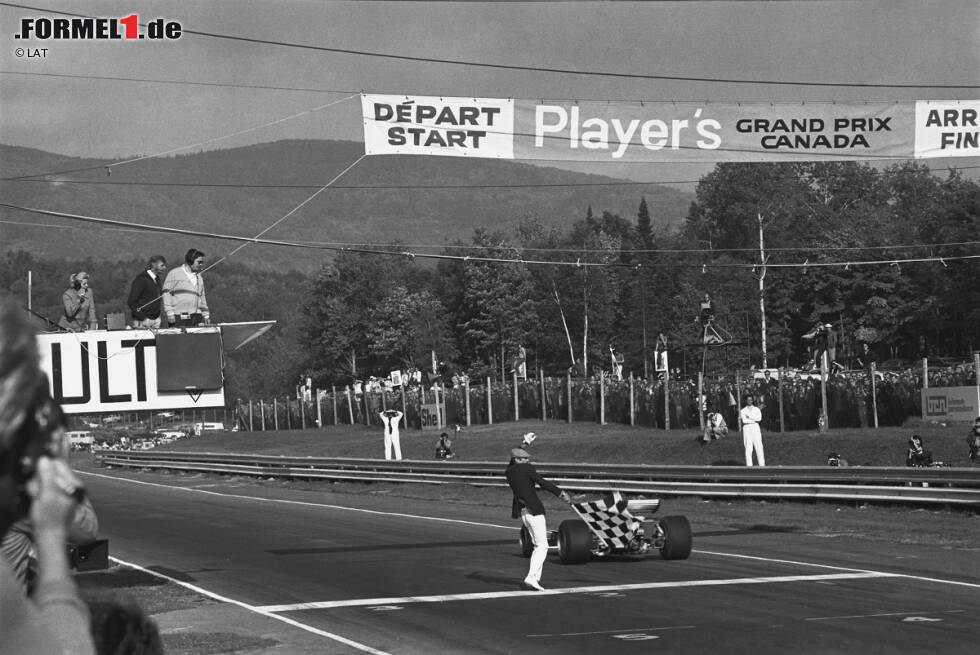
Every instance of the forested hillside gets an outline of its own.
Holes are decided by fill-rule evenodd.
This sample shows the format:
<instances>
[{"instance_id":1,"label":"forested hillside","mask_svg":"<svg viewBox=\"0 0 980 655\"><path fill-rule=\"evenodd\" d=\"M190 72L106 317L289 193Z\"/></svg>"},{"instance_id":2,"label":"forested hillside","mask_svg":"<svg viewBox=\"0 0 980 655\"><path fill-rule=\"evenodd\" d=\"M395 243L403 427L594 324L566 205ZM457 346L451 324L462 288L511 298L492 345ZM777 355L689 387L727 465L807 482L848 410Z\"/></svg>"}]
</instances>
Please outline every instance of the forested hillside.
<instances>
[{"instance_id":1,"label":"forested hillside","mask_svg":"<svg viewBox=\"0 0 980 655\"><path fill-rule=\"evenodd\" d=\"M624 373L651 373L655 337L662 331L669 346L672 365L691 375L702 367L701 325L695 323L700 297L712 295L718 324L732 343L709 350L708 372L759 366L801 365L808 356L803 336L815 323L830 323L841 337L838 360L851 365L859 339L868 342L882 359L936 356L971 358L980 342L980 188L973 180L934 177L925 167L909 164L882 170L854 163L721 165L699 182L696 200L679 231L669 231L656 221L649 201L639 197L625 213L584 202L564 223L552 224L533 216L510 222L476 222L467 235L450 239L438 250L413 255L408 235L390 231L377 237L381 246L343 251L311 273L263 268L231 258L205 273L215 321L276 319L278 328L232 356L229 366L229 397L268 396L291 388L300 375L311 375L320 387L409 367L429 368L433 352L447 367L476 377L501 374L523 346L531 373L563 374L571 365L589 373L610 367L610 347L624 354ZM32 270L34 310L55 320L70 271L89 270L100 313L123 310L129 281L142 267L144 253L121 253L116 262L75 250L67 257L8 254L0 268L0 288L26 300L26 272ZM174 266L181 255L165 252Z\"/></svg>"},{"instance_id":2,"label":"forested hillside","mask_svg":"<svg viewBox=\"0 0 980 655\"><path fill-rule=\"evenodd\" d=\"M0 252L23 250L41 257L119 259L159 252L173 258L193 244L213 257L225 256L241 246L242 241L167 233L163 227L250 239L261 233L263 239L301 243L305 248L251 245L235 254L235 259L255 268L314 271L331 258L335 249L345 245L399 242L438 248L469 235L479 226L513 226L524 217L536 216L547 226L568 226L591 206L625 215L634 210L641 197L647 198L656 231L678 231L694 196L676 189L505 161L435 157L374 156L365 158L338 177L363 154L363 143L291 140L194 154L158 157L128 163L70 158L22 148L0 146L0 186L3 204L74 214L75 218L62 218L0 207ZM113 225L84 218L119 221ZM336 178L328 189L316 192Z\"/></svg>"}]
</instances>

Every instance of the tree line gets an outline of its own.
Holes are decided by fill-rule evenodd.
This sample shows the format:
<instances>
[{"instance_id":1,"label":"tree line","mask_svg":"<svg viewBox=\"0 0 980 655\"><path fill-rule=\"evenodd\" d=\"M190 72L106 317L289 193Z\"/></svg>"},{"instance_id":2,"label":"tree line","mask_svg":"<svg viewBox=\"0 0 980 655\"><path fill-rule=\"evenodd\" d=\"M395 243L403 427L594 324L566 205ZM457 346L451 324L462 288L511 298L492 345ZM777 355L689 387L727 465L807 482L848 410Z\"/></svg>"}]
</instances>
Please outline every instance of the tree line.
<instances>
[{"instance_id":1,"label":"tree line","mask_svg":"<svg viewBox=\"0 0 980 655\"><path fill-rule=\"evenodd\" d=\"M522 347L528 370L553 375L609 370L611 348L622 354L625 374L653 376L654 341L660 332L667 340L671 367L686 373L762 366L799 366L807 359L808 342L802 338L815 323L830 323L841 337L838 360L847 367L861 340L870 343L882 360L933 357L969 358L980 342L980 260L968 258L980 254L980 187L957 172L942 179L917 162L878 168L859 162L720 165L701 179L682 229L674 234L656 230L645 199L638 197L636 215L625 217L588 206L562 226L548 226L533 215L515 217L513 225L477 227L469 240L449 243L438 260L406 255L406 244L393 242L380 254L345 250L326 262L315 275L263 270L233 260L205 273L214 321L277 319L277 329L228 357L229 397L272 397L309 375L320 389L410 368L431 371L433 356L441 373L465 372L475 379L507 377ZM124 311L129 282L144 262L40 261L25 253L13 253L0 266L2 287L24 298L24 271L35 271L34 305L56 320L68 273L85 268L91 272L100 310ZM712 296L717 325L732 338L730 344L704 349L697 302L706 292ZM180 255L164 253L174 266Z\"/></svg>"}]
</instances>

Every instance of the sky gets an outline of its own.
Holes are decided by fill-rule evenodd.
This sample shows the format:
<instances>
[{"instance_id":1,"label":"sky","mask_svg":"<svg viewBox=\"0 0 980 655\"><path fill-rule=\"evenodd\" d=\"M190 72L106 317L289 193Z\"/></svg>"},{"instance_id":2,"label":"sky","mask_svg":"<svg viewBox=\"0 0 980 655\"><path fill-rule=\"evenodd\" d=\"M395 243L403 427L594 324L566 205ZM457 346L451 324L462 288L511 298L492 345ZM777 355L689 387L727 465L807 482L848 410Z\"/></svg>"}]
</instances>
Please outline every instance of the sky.
<instances>
[{"instance_id":1,"label":"sky","mask_svg":"<svg viewBox=\"0 0 980 655\"><path fill-rule=\"evenodd\" d=\"M231 147L286 138L362 139L359 92L472 97L665 102L688 100L719 102L830 102L976 99L980 90L980 4L974 0L749 1L679 2L346 2L283 0L27 0L21 5L0 2L0 143L83 157L120 158ZM177 40L116 41L15 39L23 18L52 17L58 12L117 19L136 13L141 24L158 18L178 22L185 33ZM548 165L642 181L671 182L687 191L710 164L554 163ZM582 74L493 68L372 56L366 53L578 71ZM641 79L628 74L755 81L750 83ZM977 158L929 160L931 168L979 166ZM897 85L892 87L809 86L766 82ZM351 51L346 53L295 47L291 44ZM930 88L904 88L900 85L936 85ZM618 73L592 76L583 71Z\"/></svg>"}]
</instances>

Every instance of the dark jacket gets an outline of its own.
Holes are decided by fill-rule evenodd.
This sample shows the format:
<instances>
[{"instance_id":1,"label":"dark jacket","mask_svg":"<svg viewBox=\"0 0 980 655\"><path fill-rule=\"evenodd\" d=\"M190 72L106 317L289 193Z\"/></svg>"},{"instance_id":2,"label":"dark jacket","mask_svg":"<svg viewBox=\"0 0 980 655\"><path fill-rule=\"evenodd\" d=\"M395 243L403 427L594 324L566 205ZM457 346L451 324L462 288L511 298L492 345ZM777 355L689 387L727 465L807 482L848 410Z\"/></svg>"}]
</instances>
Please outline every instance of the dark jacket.
<instances>
[{"instance_id":1,"label":"dark jacket","mask_svg":"<svg viewBox=\"0 0 980 655\"><path fill-rule=\"evenodd\" d=\"M162 281L159 277L155 280L148 271L143 271L133 280L127 303L131 311L132 317L138 320L149 318L154 319L160 317L162 304Z\"/></svg>"},{"instance_id":2,"label":"dark jacket","mask_svg":"<svg viewBox=\"0 0 980 655\"><path fill-rule=\"evenodd\" d=\"M513 491L512 518L520 518L522 508L526 508L531 515L540 515L545 513L545 509L536 492L535 484L557 496L561 495L561 490L558 486L543 478L530 463L523 462L521 463L513 463L508 466L505 473L507 481Z\"/></svg>"}]
</instances>

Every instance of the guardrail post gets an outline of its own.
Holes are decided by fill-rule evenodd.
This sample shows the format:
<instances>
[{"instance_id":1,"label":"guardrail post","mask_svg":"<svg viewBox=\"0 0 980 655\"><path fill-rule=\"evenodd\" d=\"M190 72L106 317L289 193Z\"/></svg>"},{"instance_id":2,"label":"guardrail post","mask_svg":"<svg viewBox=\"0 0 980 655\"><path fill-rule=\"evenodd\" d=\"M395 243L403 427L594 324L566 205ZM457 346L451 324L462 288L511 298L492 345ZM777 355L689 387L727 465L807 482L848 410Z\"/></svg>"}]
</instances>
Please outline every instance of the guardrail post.
<instances>
[{"instance_id":1,"label":"guardrail post","mask_svg":"<svg viewBox=\"0 0 980 655\"><path fill-rule=\"evenodd\" d=\"M871 376L872 406L873 411L874 425L876 429L879 427L876 391L876 365L873 361L870 366Z\"/></svg>"},{"instance_id":2,"label":"guardrail post","mask_svg":"<svg viewBox=\"0 0 980 655\"><path fill-rule=\"evenodd\" d=\"M599 419L600 425L606 425L605 414L605 375L604 371L600 371L599 379L600 385L600 406Z\"/></svg>"},{"instance_id":3,"label":"guardrail post","mask_svg":"<svg viewBox=\"0 0 980 655\"><path fill-rule=\"evenodd\" d=\"M486 392L487 406L488 426L493 424L492 397L491 392L491 381L489 375L486 379Z\"/></svg>"},{"instance_id":4,"label":"guardrail post","mask_svg":"<svg viewBox=\"0 0 980 655\"><path fill-rule=\"evenodd\" d=\"M261 427L262 431L266 431L265 417L264 404L264 400L260 399L260 405Z\"/></svg>"},{"instance_id":5,"label":"guardrail post","mask_svg":"<svg viewBox=\"0 0 980 655\"><path fill-rule=\"evenodd\" d=\"M278 402L277 397L274 397L273 403L274 405L274 415L273 420L274 424L274 428L277 432L279 431L278 412Z\"/></svg>"},{"instance_id":6,"label":"guardrail post","mask_svg":"<svg viewBox=\"0 0 980 655\"><path fill-rule=\"evenodd\" d=\"M541 405L541 420L545 421L547 417L546 412L546 406L545 383L544 373L543 368L539 368L540 389Z\"/></svg>"},{"instance_id":7,"label":"guardrail post","mask_svg":"<svg viewBox=\"0 0 980 655\"><path fill-rule=\"evenodd\" d=\"M471 424L470 390L469 380L468 375L464 381L464 390L465 394L464 398L465 410L465 417L466 425L468 428Z\"/></svg>"},{"instance_id":8,"label":"guardrail post","mask_svg":"<svg viewBox=\"0 0 980 655\"><path fill-rule=\"evenodd\" d=\"M514 420L515 422L519 421L519 399L517 379L517 373L516 368L513 373L513 391L514 413Z\"/></svg>"}]
</instances>

